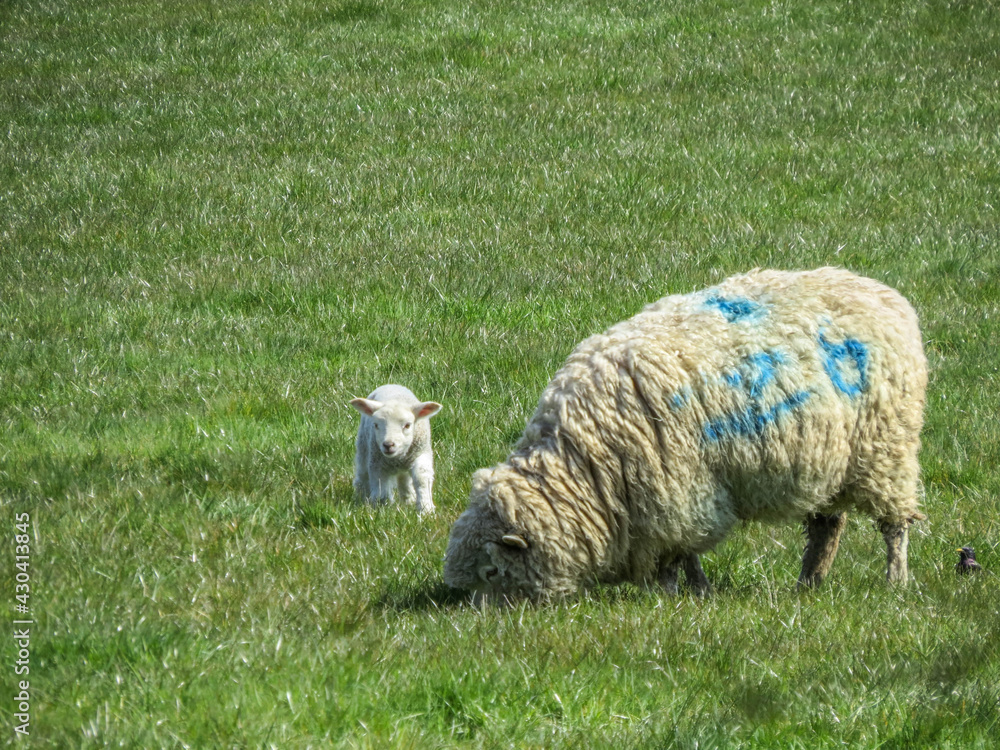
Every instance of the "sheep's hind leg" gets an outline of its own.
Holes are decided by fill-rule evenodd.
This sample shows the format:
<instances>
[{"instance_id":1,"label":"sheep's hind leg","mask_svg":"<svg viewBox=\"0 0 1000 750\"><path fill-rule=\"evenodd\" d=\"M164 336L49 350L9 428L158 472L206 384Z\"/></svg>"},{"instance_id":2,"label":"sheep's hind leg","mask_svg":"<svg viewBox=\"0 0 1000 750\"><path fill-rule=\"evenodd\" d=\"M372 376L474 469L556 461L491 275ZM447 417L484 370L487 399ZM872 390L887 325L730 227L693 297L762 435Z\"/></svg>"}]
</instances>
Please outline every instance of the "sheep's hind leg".
<instances>
[{"instance_id":1,"label":"sheep's hind leg","mask_svg":"<svg viewBox=\"0 0 1000 750\"><path fill-rule=\"evenodd\" d=\"M908 577L907 562L908 534L909 521L904 521L900 524L881 521L879 527L885 541L887 549L887 580L891 583L906 585Z\"/></svg>"},{"instance_id":2,"label":"sheep's hind leg","mask_svg":"<svg viewBox=\"0 0 1000 750\"><path fill-rule=\"evenodd\" d=\"M801 572L798 581L799 587L813 587L819 585L829 572L838 550L840 536L846 524L847 516L845 512L830 515L814 514L805 520L805 530L807 542L803 556Z\"/></svg>"},{"instance_id":3,"label":"sheep's hind leg","mask_svg":"<svg viewBox=\"0 0 1000 750\"><path fill-rule=\"evenodd\" d=\"M368 453L366 444L359 439L356 449L354 467L354 474L353 487L357 495L364 495L369 488L370 484L368 469Z\"/></svg>"}]
</instances>

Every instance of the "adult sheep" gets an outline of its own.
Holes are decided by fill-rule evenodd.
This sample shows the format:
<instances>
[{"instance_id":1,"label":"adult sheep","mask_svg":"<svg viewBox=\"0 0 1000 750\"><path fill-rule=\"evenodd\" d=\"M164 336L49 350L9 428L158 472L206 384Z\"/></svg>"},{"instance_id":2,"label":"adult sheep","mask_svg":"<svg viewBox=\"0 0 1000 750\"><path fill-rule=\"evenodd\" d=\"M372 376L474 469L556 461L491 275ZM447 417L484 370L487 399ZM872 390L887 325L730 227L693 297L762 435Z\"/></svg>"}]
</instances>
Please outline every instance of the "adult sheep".
<instances>
[{"instance_id":1,"label":"adult sheep","mask_svg":"<svg viewBox=\"0 0 1000 750\"><path fill-rule=\"evenodd\" d=\"M714 547L739 520L804 521L807 539L799 583L818 585L832 564L849 508L874 517L887 544L888 581L906 583L908 524L923 517L918 511L918 453L927 375L916 312L900 294L878 282L830 267L807 272L753 271L699 292L664 297L634 317L580 343L548 385L520 441L504 464L474 473L469 506L452 528L443 566L447 584L486 595L543 599L570 594L592 581L658 581L672 591L681 566L698 591L708 588L696 556Z\"/></svg>"}]
</instances>

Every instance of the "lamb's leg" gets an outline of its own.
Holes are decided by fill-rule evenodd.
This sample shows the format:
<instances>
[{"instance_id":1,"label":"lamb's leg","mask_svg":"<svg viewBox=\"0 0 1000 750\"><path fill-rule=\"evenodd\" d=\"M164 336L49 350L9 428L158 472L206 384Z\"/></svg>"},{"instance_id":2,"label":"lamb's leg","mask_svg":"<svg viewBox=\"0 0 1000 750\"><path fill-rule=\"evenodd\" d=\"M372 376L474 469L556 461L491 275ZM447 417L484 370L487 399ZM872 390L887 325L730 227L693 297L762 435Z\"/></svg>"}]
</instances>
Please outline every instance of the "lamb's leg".
<instances>
[{"instance_id":1,"label":"lamb's leg","mask_svg":"<svg viewBox=\"0 0 1000 750\"><path fill-rule=\"evenodd\" d=\"M382 474L381 472L375 471L370 473L369 494L371 500L379 504L391 502L394 493L396 489L397 481L396 476Z\"/></svg>"},{"instance_id":2,"label":"lamb's leg","mask_svg":"<svg viewBox=\"0 0 1000 750\"><path fill-rule=\"evenodd\" d=\"M681 563L683 567L687 584L691 589L695 595L700 597L709 595L712 591L712 587L705 574L700 564L700 559L698 555L694 554L690 554L681 558Z\"/></svg>"},{"instance_id":3,"label":"lamb's leg","mask_svg":"<svg viewBox=\"0 0 1000 750\"><path fill-rule=\"evenodd\" d=\"M399 474L397 487L400 501L405 504L410 505L415 503L416 497L412 475L409 473Z\"/></svg>"},{"instance_id":4,"label":"lamb's leg","mask_svg":"<svg viewBox=\"0 0 1000 750\"><path fill-rule=\"evenodd\" d=\"M359 438L357 442L354 465L354 474L353 487L357 495L364 495L369 487L368 458L367 443Z\"/></svg>"},{"instance_id":5,"label":"lamb's leg","mask_svg":"<svg viewBox=\"0 0 1000 750\"><path fill-rule=\"evenodd\" d=\"M847 518L846 512L831 515L815 514L805 520L805 530L807 542L803 556L801 572L798 581L799 587L814 587L820 584L829 572L838 550L840 536L846 524Z\"/></svg>"},{"instance_id":6,"label":"lamb's leg","mask_svg":"<svg viewBox=\"0 0 1000 750\"><path fill-rule=\"evenodd\" d=\"M907 562L908 532L909 522L893 523L883 521L879 523L879 528L887 545L887 580L891 583L897 583L901 585L906 585L908 577Z\"/></svg>"},{"instance_id":7,"label":"lamb's leg","mask_svg":"<svg viewBox=\"0 0 1000 750\"><path fill-rule=\"evenodd\" d=\"M418 514L432 513L435 508L432 498L432 488L434 476L433 465L433 457L431 453L425 453L416 460L411 472L412 482L416 489L416 506Z\"/></svg>"}]
</instances>

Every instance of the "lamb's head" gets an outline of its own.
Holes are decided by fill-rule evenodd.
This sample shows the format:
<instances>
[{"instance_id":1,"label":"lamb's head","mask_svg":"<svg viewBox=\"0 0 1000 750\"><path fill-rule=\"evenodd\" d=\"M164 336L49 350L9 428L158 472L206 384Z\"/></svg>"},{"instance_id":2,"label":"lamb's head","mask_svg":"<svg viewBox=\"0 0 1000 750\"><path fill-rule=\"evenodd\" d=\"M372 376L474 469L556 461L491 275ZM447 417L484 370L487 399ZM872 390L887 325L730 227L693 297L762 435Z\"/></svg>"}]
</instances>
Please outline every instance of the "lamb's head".
<instances>
[{"instance_id":1,"label":"lamb's head","mask_svg":"<svg viewBox=\"0 0 1000 750\"><path fill-rule=\"evenodd\" d=\"M444 563L444 580L451 587L474 592L478 599L509 601L524 598L538 601L570 593L576 590L580 580L564 543L571 540L561 539L558 521L550 517L551 508L537 487L507 464L493 469L480 469L473 476L469 507L452 526Z\"/></svg>"},{"instance_id":2,"label":"lamb's head","mask_svg":"<svg viewBox=\"0 0 1000 750\"><path fill-rule=\"evenodd\" d=\"M434 402L421 402L410 404L399 401L382 402L363 398L356 398L350 402L355 409L371 418L375 441L381 453L387 457L402 458L406 456L413 442L417 420L431 417L441 409L441 404Z\"/></svg>"}]
</instances>

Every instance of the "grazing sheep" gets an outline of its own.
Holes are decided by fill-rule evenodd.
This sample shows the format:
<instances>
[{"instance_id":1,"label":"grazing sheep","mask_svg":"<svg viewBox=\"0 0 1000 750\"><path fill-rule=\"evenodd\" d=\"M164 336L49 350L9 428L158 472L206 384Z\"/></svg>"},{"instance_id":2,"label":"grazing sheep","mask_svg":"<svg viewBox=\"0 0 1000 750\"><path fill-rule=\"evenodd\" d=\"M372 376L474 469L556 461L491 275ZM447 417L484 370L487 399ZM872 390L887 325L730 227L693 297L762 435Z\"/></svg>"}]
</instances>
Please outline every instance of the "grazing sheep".
<instances>
[{"instance_id":1,"label":"grazing sheep","mask_svg":"<svg viewBox=\"0 0 1000 750\"><path fill-rule=\"evenodd\" d=\"M420 402L409 389L399 385L382 385L366 398L356 398L349 403L362 414L356 445L354 489L376 501L389 502L398 484L400 499L409 504L415 503L419 514L433 512L432 487L434 474L430 424L429 419L443 407L437 402Z\"/></svg>"},{"instance_id":2,"label":"grazing sheep","mask_svg":"<svg viewBox=\"0 0 1000 750\"><path fill-rule=\"evenodd\" d=\"M717 544L739 520L804 521L807 539L799 583L808 586L819 584L832 564L850 507L875 518L887 545L888 581L906 583L907 526L918 518L918 450L927 375L916 313L901 295L880 283L831 267L808 272L753 271L697 293L664 297L634 317L580 343L547 387L521 439L505 463L473 474L470 505L452 527L443 573L449 586L485 594L542 599L569 594L594 581L658 581L674 592L680 567L698 592L708 588L697 557Z\"/></svg>"}]
</instances>

